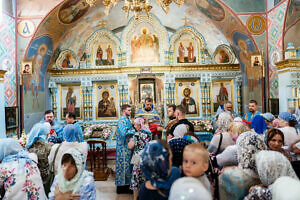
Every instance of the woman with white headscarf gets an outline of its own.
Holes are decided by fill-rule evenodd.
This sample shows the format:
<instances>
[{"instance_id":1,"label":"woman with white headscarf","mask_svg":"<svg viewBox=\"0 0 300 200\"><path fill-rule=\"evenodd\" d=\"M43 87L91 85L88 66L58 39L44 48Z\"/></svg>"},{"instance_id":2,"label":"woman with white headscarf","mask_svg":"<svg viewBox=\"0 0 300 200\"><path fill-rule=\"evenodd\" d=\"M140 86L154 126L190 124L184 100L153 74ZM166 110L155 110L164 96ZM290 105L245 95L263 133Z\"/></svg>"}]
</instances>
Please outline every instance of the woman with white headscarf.
<instances>
[{"instance_id":1,"label":"woman with white headscarf","mask_svg":"<svg viewBox=\"0 0 300 200\"><path fill-rule=\"evenodd\" d=\"M93 174L85 170L86 157L84 153L82 153L79 149L75 148L71 148L64 153L60 162L58 173L55 178L51 187L51 191L49 194L49 200L60 199L71 199L88 200L92 200L96 199L96 190L94 184Z\"/></svg>"},{"instance_id":2,"label":"woman with white headscarf","mask_svg":"<svg viewBox=\"0 0 300 200\"><path fill-rule=\"evenodd\" d=\"M255 156L255 160L258 174L262 184L253 186L250 189L250 193L243 199L246 200L258 199L263 200L272 200L271 192L270 187L275 181L277 179L280 177L284 176L288 176L296 180L298 180L298 178L295 172L292 167L290 162L282 153L274 151L261 151Z\"/></svg>"},{"instance_id":3,"label":"woman with white headscarf","mask_svg":"<svg viewBox=\"0 0 300 200\"><path fill-rule=\"evenodd\" d=\"M212 139L210 144L208 148L209 153L213 153L217 154L222 152L227 146L234 145L235 143L232 138L231 134L229 132L229 125L232 121L233 122L232 116L228 113L227 112L223 112L219 115L217 123L218 128Z\"/></svg>"},{"instance_id":4,"label":"woman with white headscarf","mask_svg":"<svg viewBox=\"0 0 300 200\"><path fill-rule=\"evenodd\" d=\"M300 181L290 177L281 177L277 179L272 186L272 199L275 200L294 200L299 199L300 183Z\"/></svg>"},{"instance_id":5,"label":"woman with white headscarf","mask_svg":"<svg viewBox=\"0 0 300 200\"><path fill-rule=\"evenodd\" d=\"M0 199L9 200L19 200L38 199L43 200L47 199L46 195L44 191L43 183L41 177L38 167L36 163L37 162L36 157L32 157L28 152L24 151L17 140L10 138L6 138L4 139L0 139L0 188L4 189L5 192L3 197L0 194Z\"/></svg>"},{"instance_id":6,"label":"woman with white headscarf","mask_svg":"<svg viewBox=\"0 0 300 200\"><path fill-rule=\"evenodd\" d=\"M57 173L57 171L60 164L60 161L63 155L68 149L76 147L76 148L80 149L81 153L82 151L87 158L88 150L88 144L85 142L80 142L79 135L80 137L78 130L76 126L72 124L69 124L64 128L63 133L63 137L65 141L60 144L54 144L51 149L50 153L48 157L49 164L52 164L50 163L55 162L54 168L55 176ZM54 152L56 152L57 149L57 154ZM55 153L56 154L56 158L55 155Z\"/></svg>"},{"instance_id":7,"label":"woman with white headscarf","mask_svg":"<svg viewBox=\"0 0 300 200\"><path fill-rule=\"evenodd\" d=\"M176 180L172 185L170 192L169 200L212 200L212 197L211 192L206 189L206 188L202 183L202 182L195 178L191 177L184 177Z\"/></svg>"},{"instance_id":8,"label":"woman with white headscarf","mask_svg":"<svg viewBox=\"0 0 300 200\"><path fill-rule=\"evenodd\" d=\"M249 189L251 186L259 184L260 182L255 163L255 154L262 150L266 150L267 148L261 135L254 132L249 131L241 134L238 138L236 143L237 147L238 159L238 167L231 167L225 168L223 173L219 177L219 186L220 200L232 200L243 199L248 193Z\"/></svg>"}]
</instances>

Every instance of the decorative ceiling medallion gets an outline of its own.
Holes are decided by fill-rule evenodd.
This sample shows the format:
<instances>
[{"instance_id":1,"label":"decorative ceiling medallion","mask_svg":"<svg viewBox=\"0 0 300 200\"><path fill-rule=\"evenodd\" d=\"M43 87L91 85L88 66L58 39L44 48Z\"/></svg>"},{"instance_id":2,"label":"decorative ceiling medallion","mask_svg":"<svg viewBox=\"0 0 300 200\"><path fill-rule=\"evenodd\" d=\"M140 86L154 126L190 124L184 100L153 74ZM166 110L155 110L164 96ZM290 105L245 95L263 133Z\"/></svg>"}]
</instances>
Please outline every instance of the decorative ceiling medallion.
<instances>
[{"instance_id":1,"label":"decorative ceiling medallion","mask_svg":"<svg viewBox=\"0 0 300 200\"><path fill-rule=\"evenodd\" d=\"M263 33L265 30L266 26L266 22L264 17L258 15L254 15L254 16L249 17L246 23L247 25L248 30L255 35L259 35Z\"/></svg>"},{"instance_id":2,"label":"decorative ceiling medallion","mask_svg":"<svg viewBox=\"0 0 300 200\"><path fill-rule=\"evenodd\" d=\"M23 37L30 37L34 34L35 30L35 26L33 22L30 20L23 20L19 22L17 28L18 26L18 33Z\"/></svg>"}]
</instances>

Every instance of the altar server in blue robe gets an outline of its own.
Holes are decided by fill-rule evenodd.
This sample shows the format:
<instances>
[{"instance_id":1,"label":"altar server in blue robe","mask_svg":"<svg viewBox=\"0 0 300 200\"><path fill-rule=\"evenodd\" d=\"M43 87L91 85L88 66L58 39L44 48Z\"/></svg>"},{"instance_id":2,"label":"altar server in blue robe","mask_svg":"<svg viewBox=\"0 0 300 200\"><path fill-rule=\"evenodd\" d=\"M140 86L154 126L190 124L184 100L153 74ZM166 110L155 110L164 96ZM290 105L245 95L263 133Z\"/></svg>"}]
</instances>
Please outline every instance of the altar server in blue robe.
<instances>
[{"instance_id":1,"label":"altar server in blue robe","mask_svg":"<svg viewBox=\"0 0 300 200\"><path fill-rule=\"evenodd\" d=\"M122 115L118 122L116 148L116 168L115 183L117 187L117 193L124 193L129 192L129 187L131 179L131 173L132 167L130 163L131 158L132 154L132 150L128 148L128 145L129 139L135 132L129 118L131 115L131 106L127 104L125 104L121 106Z\"/></svg>"}]
</instances>

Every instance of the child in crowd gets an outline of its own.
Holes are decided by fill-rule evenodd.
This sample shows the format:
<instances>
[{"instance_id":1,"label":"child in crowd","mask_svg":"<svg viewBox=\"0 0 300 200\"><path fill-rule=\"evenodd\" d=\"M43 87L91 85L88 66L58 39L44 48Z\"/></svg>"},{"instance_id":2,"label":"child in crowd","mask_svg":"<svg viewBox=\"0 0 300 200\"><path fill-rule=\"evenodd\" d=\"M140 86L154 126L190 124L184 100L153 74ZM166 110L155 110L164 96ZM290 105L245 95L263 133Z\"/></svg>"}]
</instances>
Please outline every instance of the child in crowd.
<instances>
[{"instance_id":1,"label":"child in crowd","mask_svg":"<svg viewBox=\"0 0 300 200\"><path fill-rule=\"evenodd\" d=\"M205 187L208 191L211 191L210 183L208 179L205 174L205 171L207 171L209 166L209 152L199 143L193 143L188 145L184 148L183 157L183 161L182 165L184 174L189 177L193 177L196 178L202 182Z\"/></svg>"},{"instance_id":2,"label":"child in crowd","mask_svg":"<svg viewBox=\"0 0 300 200\"><path fill-rule=\"evenodd\" d=\"M132 176L131 181L130 190L131 188L134 192L134 200L137 200L138 194L138 190L141 184L145 182L146 180L144 175L140 167L140 154L141 152L144 148L147 142L148 143L151 139L151 135L152 135L150 131L144 124L144 119L142 118L136 118L134 121L134 126L136 130L136 131L134 135L130 140L128 144L128 148L133 150L133 155L131 160L131 164L133 164Z\"/></svg>"}]
</instances>

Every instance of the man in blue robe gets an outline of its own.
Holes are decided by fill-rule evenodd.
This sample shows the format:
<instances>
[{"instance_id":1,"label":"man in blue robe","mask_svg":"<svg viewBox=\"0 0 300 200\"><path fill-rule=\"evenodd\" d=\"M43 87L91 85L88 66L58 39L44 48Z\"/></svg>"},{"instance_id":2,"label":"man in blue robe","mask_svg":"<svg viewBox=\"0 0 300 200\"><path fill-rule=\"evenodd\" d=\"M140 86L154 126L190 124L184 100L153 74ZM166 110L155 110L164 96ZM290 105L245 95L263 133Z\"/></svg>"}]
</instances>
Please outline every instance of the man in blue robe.
<instances>
[{"instance_id":1,"label":"man in blue robe","mask_svg":"<svg viewBox=\"0 0 300 200\"><path fill-rule=\"evenodd\" d=\"M144 119L145 121L145 125L149 127L151 132L152 132L153 139L161 139L161 134L163 130L161 123L160 113L154 108L153 103L153 99L149 97L148 96L145 100L145 102L142 107L138 110L135 116L135 118L139 118L140 117Z\"/></svg>"},{"instance_id":2,"label":"man in blue robe","mask_svg":"<svg viewBox=\"0 0 300 200\"><path fill-rule=\"evenodd\" d=\"M255 117L253 116L259 115L262 113L258 111L257 112L258 107L257 102L256 100L251 100L250 99L249 104L248 106L249 112L244 115L244 119L247 121L253 121L251 120Z\"/></svg>"},{"instance_id":3,"label":"man in blue robe","mask_svg":"<svg viewBox=\"0 0 300 200\"><path fill-rule=\"evenodd\" d=\"M39 122L41 123L48 122L51 126L54 131L56 132L57 136L51 136L48 141L49 142L55 143L59 143L63 142L63 136L62 131L63 133L63 128L60 123L55 120L54 117L54 112L51 110L46 110L44 114L44 118Z\"/></svg>"},{"instance_id":4,"label":"man in blue robe","mask_svg":"<svg viewBox=\"0 0 300 200\"><path fill-rule=\"evenodd\" d=\"M121 108L122 115L118 122L117 134L116 149L116 165L115 184L117 187L117 193L126 193L129 191L129 187L131 179L131 172L132 168L130 163L132 154L132 149L131 151L128 147L129 137L133 135L135 132L129 118L131 115L131 106L127 104L123 104Z\"/></svg>"},{"instance_id":5,"label":"man in blue robe","mask_svg":"<svg viewBox=\"0 0 300 200\"><path fill-rule=\"evenodd\" d=\"M65 116L67 124L71 124L76 125L74 126L78 129L80 138L78 138L79 143L80 142L84 142L83 134L81 126L77 123L76 118L76 117L75 113L71 112L69 112L66 114L66 118Z\"/></svg>"}]
</instances>

